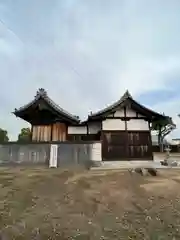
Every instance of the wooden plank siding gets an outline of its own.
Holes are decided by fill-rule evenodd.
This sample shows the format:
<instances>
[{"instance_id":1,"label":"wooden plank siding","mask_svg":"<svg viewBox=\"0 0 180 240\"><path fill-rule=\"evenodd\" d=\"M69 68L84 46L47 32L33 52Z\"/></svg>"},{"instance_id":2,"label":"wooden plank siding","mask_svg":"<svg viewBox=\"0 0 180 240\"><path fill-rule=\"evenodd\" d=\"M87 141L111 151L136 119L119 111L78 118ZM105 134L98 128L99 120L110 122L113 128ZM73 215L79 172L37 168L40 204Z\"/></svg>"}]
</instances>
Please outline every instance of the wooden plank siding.
<instances>
[{"instance_id":1,"label":"wooden plank siding","mask_svg":"<svg viewBox=\"0 0 180 240\"><path fill-rule=\"evenodd\" d=\"M32 141L42 142L41 141L47 142L51 140L51 126L49 125L43 125L39 126L32 126Z\"/></svg>"},{"instance_id":2,"label":"wooden plank siding","mask_svg":"<svg viewBox=\"0 0 180 240\"><path fill-rule=\"evenodd\" d=\"M62 123L55 123L54 125L53 123L52 130L52 141L66 141L67 137L67 128L66 124Z\"/></svg>"},{"instance_id":3,"label":"wooden plank siding","mask_svg":"<svg viewBox=\"0 0 180 240\"><path fill-rule=\"evenodd\" d=\"M57 141L66 141L67 132L67 128L65 124L63 123L54 123L56 124L48 125L44 125L32 126L32 141L35 142L40 142Z\"/></svg>"}]
</instances>

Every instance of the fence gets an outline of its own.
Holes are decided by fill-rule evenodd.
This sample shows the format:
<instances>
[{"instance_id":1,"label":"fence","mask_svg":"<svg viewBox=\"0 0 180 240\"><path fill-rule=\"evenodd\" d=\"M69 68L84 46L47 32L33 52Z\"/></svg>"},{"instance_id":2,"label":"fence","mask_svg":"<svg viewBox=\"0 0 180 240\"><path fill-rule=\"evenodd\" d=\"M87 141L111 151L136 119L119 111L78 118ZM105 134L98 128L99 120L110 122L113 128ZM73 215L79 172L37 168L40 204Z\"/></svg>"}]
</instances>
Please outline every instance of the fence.
<instances>
[{"instance_id":1,"label":"fence","mask_svg":"<svg viewBox=\"0 0 180 240\"><path fill-rule=\"evenodd\" d=\"M31 165L36 164L50 165L50 159L53 158L52 153L52 146L55 145L57 150L55 158L56 158L54 166L75 165L79 164L81 165L86 164L87 161L92 160L97 161L101 161L101 150L100 148L101 144L97 145L97 142L86 142L85 144L81 142L77 143L62 143L58 142L52 143L25 143L27 144L9 142L5 144L0 144L0 165Z\"/></svg>"}]
</instances>

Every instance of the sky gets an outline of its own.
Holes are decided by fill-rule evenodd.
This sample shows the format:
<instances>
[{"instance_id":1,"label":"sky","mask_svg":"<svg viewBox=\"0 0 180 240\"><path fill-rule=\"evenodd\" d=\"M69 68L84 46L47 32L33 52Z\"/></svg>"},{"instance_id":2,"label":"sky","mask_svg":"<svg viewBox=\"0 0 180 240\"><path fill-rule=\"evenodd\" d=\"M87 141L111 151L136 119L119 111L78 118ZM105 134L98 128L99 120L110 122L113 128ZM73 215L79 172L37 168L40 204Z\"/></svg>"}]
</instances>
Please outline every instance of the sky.
<instances>
[{"instance_id":1,"label":"sky","mask_svg":"<svg viewBox=\"0 0 180 240\"><path fill-rule=\"evenodd\" d=\"M39 88L45 88L52 99L62 107L73 114L78 115L83 119L91 112L101 109L119 99L127 88L135 99L141 103L161 113L171 116L178 127L169 137L180 137L180 120L177 116L180 111L180 32L180 0L153 0L149 1L139 0L68 0L64 1L56 0L0 0L0 85L0 128L7 129L11 140L16 140L21 127L29 126L26 122L17 118L12 114L13 110L31 101Z\"/></svg>"}]
</instances>

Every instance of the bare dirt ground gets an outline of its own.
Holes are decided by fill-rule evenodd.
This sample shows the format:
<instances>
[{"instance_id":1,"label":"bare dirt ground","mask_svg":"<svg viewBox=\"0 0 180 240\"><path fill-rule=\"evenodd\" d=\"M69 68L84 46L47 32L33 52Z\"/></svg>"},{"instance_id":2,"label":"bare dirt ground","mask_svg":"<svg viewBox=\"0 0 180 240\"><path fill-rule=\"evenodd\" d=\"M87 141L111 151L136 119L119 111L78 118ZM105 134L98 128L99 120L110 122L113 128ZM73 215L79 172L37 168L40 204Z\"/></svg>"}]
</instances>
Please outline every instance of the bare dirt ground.
<instances>
[{"instance_id":1,"label":"bare dirt ground","mask_svg":"<svg viewBox=\"0 0 180 240\"><path fill-rule=\"evenodd\" d=\"M117 171L99 171L94 172L90 171L84 172L79 170L73 171L67 171L59 169L31 168L20 168L8 169L0 168L0 227L2 239L28 239L56 239L65 240L70 239L87 240L91 239L95 240L118 239L153 239L180 239L180 170L161 170L158 177L144 177L136 173L132 174L125 170Z\"/></svg>"}]
</instances>

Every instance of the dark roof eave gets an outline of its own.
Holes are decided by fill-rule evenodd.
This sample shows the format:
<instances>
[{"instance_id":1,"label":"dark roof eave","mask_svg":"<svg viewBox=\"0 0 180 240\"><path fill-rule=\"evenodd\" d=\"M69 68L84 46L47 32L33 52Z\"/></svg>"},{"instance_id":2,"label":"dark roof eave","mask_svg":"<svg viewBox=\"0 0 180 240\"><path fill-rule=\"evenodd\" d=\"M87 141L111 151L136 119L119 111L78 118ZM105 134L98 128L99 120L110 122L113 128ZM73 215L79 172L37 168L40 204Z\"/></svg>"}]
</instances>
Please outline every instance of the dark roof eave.
<instances>
[{"instance_id":1,"label":"dark roof eave","mask_svg":"<svg viewBox=\"0 0 180 240\"><path fill-rule=\"evenodd\" d=\"M13 114L17 117L21 117L20 113L21 112L15 111L11 113Z\"/></svg>"},{"instance_id":2,"label":"dark roof eave","mask_svg":"<svg viewBox=\"0 0 180 240\"><path fill-rule=\"evenodd\" d=\"M102 118L102 116L110 111L113 111L114 110L119 106L124 103L124 101L120 101L119 99L119 101L115 103L100 111L98 111L98 112L88 116L88 120L93 120ZM133 103L137 105L146 112L149 113L146 115L152 115L154 117L161 118L165 119L170 117L160 114L159 113L145 107L134 100L135 99L130 98L131 101L133 101Z\"/></svg>"},{"instance_id":3,"label":"dark roof eave","mask_svg":"<svg viewBox=\"0 0 180 240\"><path fill-rule=\"evenodd\" d=\"M50 105L50 107L54 108L54 109L57 113L61 114L65 117L71 120L76 123L78 123L80 122L79 118L76 118L78 117L72 115L57 105L53 100L48 97L46 91L43 89L39 89L39 90L36 95L34 100L33 100L27 104L22 107L18 108L20 109L15 109L15 111L13 113L15 116L20 117L21 113L28 109L30 107L35 103L41 98L46 102L47 102L48 105Z\"/></svg>"},{"instance_id":4,"label":"dark roof eave","mask_svg":"<svg viewBox=\"0 0 180 240\"><path fill-rule=\"evenodd\" d=\"M69 118L67 116L63 116L68 119L66 120L64 120L70 123L71 124L80 125L80 120L73 119ZM14 112L16 111L12 112L12 114L13 114L18 118L20 118L25 121L31 124L32 124L32 121L29 121L23 117L23 115L19 112Z\"/></svg>"},{"instance_id":5,"label":"dark roof eave","mask_svg":"<svg viewBox=\"0 0 180 240\"><path fill-rule=\"evenodd\" d=\"M88 116L88 119L86 120L87 122L90 121L96 121L100 120L104 118L104 114L102 115L92 116ZM149 118L153 120L154 119L158 119L156 118L161 119L168 119L169 117L168 116L160 115L153 115L152 118Z\"/></svg>"}]
</instances>

